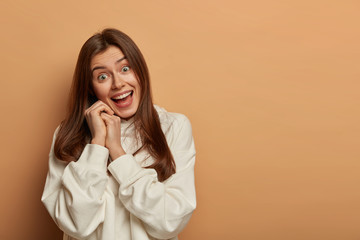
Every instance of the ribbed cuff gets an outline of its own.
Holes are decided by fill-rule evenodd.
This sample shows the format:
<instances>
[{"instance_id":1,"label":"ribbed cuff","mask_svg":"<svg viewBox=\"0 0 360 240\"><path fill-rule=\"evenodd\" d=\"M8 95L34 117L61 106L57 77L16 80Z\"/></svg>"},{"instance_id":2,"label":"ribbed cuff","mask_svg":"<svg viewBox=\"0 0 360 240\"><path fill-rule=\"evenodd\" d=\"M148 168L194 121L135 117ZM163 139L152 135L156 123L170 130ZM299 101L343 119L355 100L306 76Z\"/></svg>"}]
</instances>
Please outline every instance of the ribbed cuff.
<instances>
[{"instance_id":1,"label":"ribbed cuff","mask_svg":"<svg viewBox=\"0 0 360 240\"><path fill-rule=\"evenodd\" d=\"M138 164L132 154L126 154L121 156L113 161L108 165L108 169L114 177L118 182L119 184L126 183L132 180L130 179L138 173L138 172L142 170L142 167Z\"/></svg>"},{"instance_id":2,"label":"ribbed cuff","mask_svg":"<svg viewBox=\"0 0 360 240\"><path fill-rule=\"evenodd\" d=\"M77 162L80 164L86 164L88 168L94 169L98 169L99 171L106 172L108 159L109 155L109 150L105 147L95 144L87 144L84 149L80 157Z\"/></svg>"}]
</instances>

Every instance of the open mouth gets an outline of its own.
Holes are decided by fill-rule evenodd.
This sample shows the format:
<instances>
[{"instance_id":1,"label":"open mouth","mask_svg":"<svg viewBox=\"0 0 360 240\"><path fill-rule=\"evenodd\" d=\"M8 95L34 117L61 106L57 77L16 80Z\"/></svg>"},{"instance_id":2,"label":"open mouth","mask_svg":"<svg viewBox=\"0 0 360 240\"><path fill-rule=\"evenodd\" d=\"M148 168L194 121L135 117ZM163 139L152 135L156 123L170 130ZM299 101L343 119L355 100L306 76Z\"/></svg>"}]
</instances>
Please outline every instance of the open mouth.
<instances>
[{"instance_id":1,"label":"open mouth","mask_svg":"<svg viewBox=\"0 0 360 240\"><path fill-rule=\"evenodd\" d=\"M114 97L110 99L116 103L117 104L121 104L119 105L126 104L126 102L130 101L133 94L133 91L130 91L125 93L124 94L118 95L115 97Z\"/></svg>"}]
</instances>

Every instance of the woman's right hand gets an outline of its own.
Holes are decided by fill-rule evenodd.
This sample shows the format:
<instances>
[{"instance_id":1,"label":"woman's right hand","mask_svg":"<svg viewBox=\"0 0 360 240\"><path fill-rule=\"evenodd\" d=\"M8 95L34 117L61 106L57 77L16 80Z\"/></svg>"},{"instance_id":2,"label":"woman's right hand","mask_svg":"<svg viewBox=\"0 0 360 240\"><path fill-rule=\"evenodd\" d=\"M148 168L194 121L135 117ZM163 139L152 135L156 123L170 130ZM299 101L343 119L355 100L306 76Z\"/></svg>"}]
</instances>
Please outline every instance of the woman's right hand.
<instances>
[{"instance_id":1,"label":"woman's right hand","mask_svg":"<svg viewBox=\"0 0 360 240\"><path fill-rule=\"evenodd\" d=\"M106 133L106 126L103 119L102 119L100 115L102 112L106 112L107 114L112 115L114 114L110 107L103 102L99 100L96 102L91 106L87 109L85 111L85 117L88 125L91 132L92 137L91 144L97 144L103 146L105 146Z\"/></svg>"}]
</instances>

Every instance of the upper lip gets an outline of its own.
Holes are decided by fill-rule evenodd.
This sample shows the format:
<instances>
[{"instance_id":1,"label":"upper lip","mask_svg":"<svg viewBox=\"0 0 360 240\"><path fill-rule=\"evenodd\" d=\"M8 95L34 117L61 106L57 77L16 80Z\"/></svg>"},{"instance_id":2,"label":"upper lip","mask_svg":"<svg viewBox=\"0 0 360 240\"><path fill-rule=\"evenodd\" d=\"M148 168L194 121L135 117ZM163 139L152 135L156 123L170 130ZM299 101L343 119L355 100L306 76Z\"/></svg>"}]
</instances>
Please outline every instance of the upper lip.
<instances>
[{"instance_id":1,"label":"upper lip","mask_svg":"<svg viewBox=\"0 0 360 240\"><path fill-rule=\"evenodd\" d=\"M132 90L126 90L128 91L124 91L116 94L111 97L111 98L115 98L121 95L125 94L129 92L132 92Z\"/></svg>"}]
</instances>

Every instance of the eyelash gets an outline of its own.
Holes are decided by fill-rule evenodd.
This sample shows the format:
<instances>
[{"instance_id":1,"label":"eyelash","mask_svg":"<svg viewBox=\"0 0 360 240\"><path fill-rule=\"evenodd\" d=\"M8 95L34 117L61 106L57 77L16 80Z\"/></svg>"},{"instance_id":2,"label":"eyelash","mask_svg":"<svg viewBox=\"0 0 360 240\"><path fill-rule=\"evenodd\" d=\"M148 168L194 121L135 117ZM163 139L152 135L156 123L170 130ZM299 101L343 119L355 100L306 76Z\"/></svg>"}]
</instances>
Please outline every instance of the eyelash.
<instances>
[{"instance_id":1,"label":"eyelash","mask_svg":"<svg viewBox=\"0 0 360 240\"><path fill-rule=\"evenodd\" d=\"M125 66L121 68L121 72L127 72L131 69L130 68L129 66ZM128 69L125 71L123 71L125 67L126 68Z\"/></svg>"},{"instance_id":2,"label":"eyelash","mask_svg":"<svg viewBox=\"0 0 360 240\"><path fill-rule=\"evenodd\" d=\"M105 79L109 76L108 75L103 73L104 74L100 74L98 77L98 80L102 81L107 80ZM130 67L128 66L124 66L121 68L121 72L123 73L127 73L126 72L130 71ZM105 76L105 78L103 79L100 78L103 76ZM124 70L125 69L127 70Z\"/></svg>"},{"instance_id":3,"label":"eyelash","mask_svg":"<svg viewBox=\"0 0 360 240\"><path fill-rule=\"evenodd\" d=\"M102 80L101 81L105 80L108 76L107 74L101 74L98 76L98 80ZM103 79L100 78L103 76L107 77Z\"/></svg>"}]
</instances>

